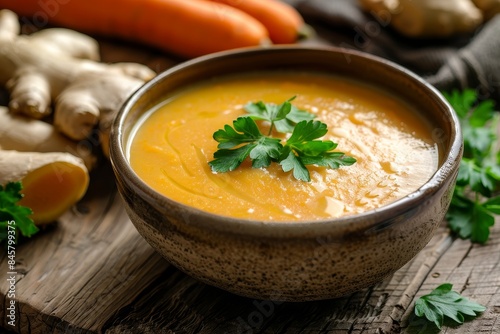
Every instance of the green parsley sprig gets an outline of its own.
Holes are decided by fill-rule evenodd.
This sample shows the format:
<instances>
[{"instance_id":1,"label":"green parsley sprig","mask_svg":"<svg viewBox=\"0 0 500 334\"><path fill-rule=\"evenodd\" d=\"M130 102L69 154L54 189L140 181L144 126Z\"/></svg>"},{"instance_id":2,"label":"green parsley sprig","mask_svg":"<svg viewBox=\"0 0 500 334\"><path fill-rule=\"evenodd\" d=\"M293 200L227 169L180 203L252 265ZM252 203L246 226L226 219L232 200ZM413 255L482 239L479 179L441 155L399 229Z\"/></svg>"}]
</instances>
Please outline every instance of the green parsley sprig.
<instances>
[{"instance_id":1,"label":"green parsley sprig","mask_svg":"<svg viewBox=\"0 0 500 334\"><path fill-rule=\"evenodd\" d=\"M445 319L449 319L461 325L465 320L464 316L475 317L480 313L486 310L487 308L462 296L457 292L452 290L453 286L449 283L444 283L439 286L430 293L421 297L416 300L414 310L415 317L411 320L410 327L425 327L425 321L423 324L420 320L426 320L434 324L438 329L442 328Z\"/></svg>"},{"instance_id":2,"label":"green parsley sprig","mask_svg":"<svg viewBox=\"0 0 500 334\"><path fill-rule=\"evenodd\" d=\"M447 213L447 217L449 228L460 237L466 239L471 239L472 242L484 244L489 239L490 229L495 223L495 215L500 214L500 196L495 195L499 191L500 171L500 156L497 144L497 131L499 115L495 110L493 101L489 100L479 101L476 93L472 90L466 90L462 92L456 91L444 94L456 112L460 120L464 141L464 155L461 161L456 185L450 207Z\"/></svg>"},{"instance_id":3,"label":"green parsley sprig","mask_svg":"<svg viewBox=\"0 0 500 334\"><path fill-rule=\"evenodd\" d=\"M33 221L29 216L32 214L32 209L17 204L23 196L21 192L22 188L21 182L10 182L2 186L0 184L0 244L7 240L16 242L21 235L24 236L29 237L37 233L39 229L35 225Z\"/></svg>"},{"instance_id":4,"label":"green parsley sprig","mask_svg":"<svg viewBox=\"0 0 500 334\"><path fill-rule=\"evenodd\" d=\"M346 155L342 152L332 152L338 144L328 140L317 140L327 134L327 125L319 121L313 120L315 116L292 105L291 102L295 96L278 105L260 102L246 104L245 109L249 115L242 116L233 121L233 126L226 125L214 133L213 137L218 143L218 149L214 154L214 160L208 162L214 172L227 172L236 169L248 156L251 160L253 168L266 168L273 162L279 163L282 167L283 171L288 172L292 171L295 178L304 181L310 181L310 175L307 165L315 165L333 169L354 164L356 159ZM262 134L255 120L267 121L270 125L267 135ZM292 133L283 145L281 138L272 137L273 130L282 133Z\"/></svg>"},{"instance_id":5,"label":"green parsley sprig","mask_svg":"<svg viewBox=\"0 0 500 334\"><path fill-rule=\"evenodd\" d=\"M244 109L252 119L268 121L271 125L268 135L270 135L275 126L278 132L285 133L292 133L296 124L302 121L306 120L306 121L315 119L315 115L300 109L290 103L296 98L295 96L278 105L271 103L265 103L261 101L257 102L250 102L245 105Z\"/></svg>"}]
</instances>

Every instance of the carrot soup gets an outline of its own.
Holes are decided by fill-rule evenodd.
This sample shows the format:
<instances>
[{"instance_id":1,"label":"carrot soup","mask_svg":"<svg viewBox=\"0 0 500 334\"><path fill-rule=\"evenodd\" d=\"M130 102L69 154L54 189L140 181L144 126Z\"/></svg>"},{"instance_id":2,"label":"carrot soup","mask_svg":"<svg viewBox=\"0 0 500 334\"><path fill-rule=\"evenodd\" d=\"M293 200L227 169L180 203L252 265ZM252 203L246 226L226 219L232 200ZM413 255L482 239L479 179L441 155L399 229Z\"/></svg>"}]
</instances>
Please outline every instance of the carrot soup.
<instances>
[{"instance_id":1,"label":"carrot soup","mask_svg":"<svg viewBox=\"0 0 500 334\"><path fill-rule=\"evenodd\" d=\"M127 153L132 167L141 179L160 193L174 200L214 214L265 221L318 220L356 214L388 204L413 192L429 180L438 167L438 148L432 138L430 125L408 104L384 91L341 77L309 73L274 72L224 77L204 82L178 92L156 108L145 114L134 130L134 134L128 144ZM247 103L260 101L279 104L294 96L293 105L314 114L318 120L328 125L328 133L321 139L334 141L339 146L333 151L341 151L357 160L353 165L332 169L308 165L311 181L307 182L295 179L290 172L284 172L279 164L275 163L265 168L253 168L250 161L244 161L237 169L223 173L215 173L209 165L218 144L213 137L213 133L245 114L244 107Z\"/></svg>"}]
</instances>

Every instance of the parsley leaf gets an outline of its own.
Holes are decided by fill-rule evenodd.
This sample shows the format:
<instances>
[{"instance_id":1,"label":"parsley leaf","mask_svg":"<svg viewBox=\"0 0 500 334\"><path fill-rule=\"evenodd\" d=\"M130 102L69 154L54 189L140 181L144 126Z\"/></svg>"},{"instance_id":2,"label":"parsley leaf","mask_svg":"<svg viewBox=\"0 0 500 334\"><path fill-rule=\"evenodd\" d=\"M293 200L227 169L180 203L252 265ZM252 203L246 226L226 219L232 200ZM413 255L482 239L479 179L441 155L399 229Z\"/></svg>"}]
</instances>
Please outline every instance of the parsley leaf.
<instances>
[{"instance_id":1,"label":"parsley leaf","mask_svg":"<svg viewBox=\"0 0 500 334\"><path fill-rule=\"evenodd\" d=\"M299 146L304 143L319 138L323 136L327 133L327 125L319 121L302 121L295 127L293 132L291 136L287 141L287 145L291 147L295 147ZM333 144L331 141L329 143Z\"/></svg>"},{"instance_id":2,"label":"parsley leaf","mask_svg":"<svg viewBox=\"0 0 500 334\"><path fill-rule=\"evenodd\" d=\"M435 324L438 329L441 329L445 318L448 318L461 325L465 320L464 315L474 317L478 315L478 313L485 311L485 307L462 296L458 293L452 290L452 284L448 283L444 283L436 288L429 294L423 296L416 300L414 309L416 317L424 317L429 321Z\"/></svg>"},{"instance_id":3,"label":"parsley leaf","mask_svg":"<svg viewBox=\"0 0 500 334\"><path fill-rule=\"evenodd\" d=\"M466 196L455 194L447 214L448 223L451 230L457 234L460 238L467 239L471 239L471 241L484 244L486 243L489 237L489 228L494 225L495 221L494 216L498 211L498 204L491 205L489 201L481 203L468 199ZM492 198L492 202L500 202L500 197Z\"/></svg>"},{"instance_id":4,"label":"parsley leaf","mask_svg":"<svg viewBox=\"0 0 500 334\"><path fill-rule=\"evenodd\" d=\"M500 214L500 196L495 197L491 198L482 204L483 207L490 212L494 214Z\"/></svg>"},{"instance_id":5,"label":"parsley leaf","mask_svg":"<svg viewBox=\"0 0 500 334\"><path fill-rule=\"evenodd\" d=\"M302 156L301 161L306 165L315 165L328 168L335 169L339 168L341 166L349 166L355 163L356 159L352 157L346 155L342 152L325 152L319 156Z\"/></svg>"},{"instance_id":6,"label":"parsley leaf","mask_svg":"<svg viewBox=\"0 0 500 334\"><path fill-rule=\"evenodd\" d=\"M476 103L477 97L475 90L467 89L463 91L455 90L450 93L444 92L442 93L453 107L459 118L463 119L463 118L467 117L474 104Z\"/></svg>"},{"instance_id":7,"label":"parsley leaf","mask_svg":"<svg viewBox=\"0 0 500 334\"><path fill-rule=\"evenodd\" d=\"M473 113L471 113L469 121L470 125L475 128L480 128L486 125L493 118L495 114L494 107L494 102L491 100L485 100L478 104L474 109Z\"/></svg>"},{"instance_id":8,"label":"parsley leaf","mask_svg":"<svg viewBox=\"0 0 500 334\"><path fill-rule=\"evenodd\" d=\"M444 95L450 103L459 117L464 140L464 154L462 159L452 200L446 216L450 229L463 239L469 238L473 242L485 244L489 238L490 227L494 225L495 215L500 214L500 197L492 197L499 191L500 171L499 159L500 153L496 147L498 122L500 118L494 107L494 103L490 100L479 101L474 90L466 90L461 92L455 91Z\"/></svg>"},{"instance_id":9,"label":"parsley leaf","mask_svg":"<svg viewBox=\"0 0 500 334\"><path fill-rule=\"evenodd\" d=\"M333 169L354 164L357 160L340 152L332 152L337 146L335 142L318 140L327 133L327 125L319 121L313 121L314 116L296 108L290 102L296 97L292 98L279 105L258 102L247 104L245 108L250 115L240 117L233 121L233 127L226 125L214 133L213 137L218 143L218 149L214 154L214 160L208 162L213 172L227 172L236 169L248 156L251 160L254 168L266 168L273 162L279 163L285 172L293 171L293 175L297 180L310 181L310 175L306 165L315 165ZM291 132L290 136L283 146L280 138L274 138L270 136L274 125L278 132L286 133ZM255 120L262 120L271 123L271 128L267 136L262 134ZM287 123L279 123L284 120Z\"/></svg>"},{"instance_id":10,"label":"parsley leaf","mask_svg":"<svg viewBox=\"0 0 500 334\"><path fill-rule=\"evenodd\" d=\"M223 129L219 130L214 133L213 138L219 143L218 148L223 149L229 149L244 143L252 142L261 137L262 135L255 122L249 118L241 117L233 121L234 130L230 125L225 125Z\"/></svg>"},{"instance_id":11,"label":"parsley leaf","mask_svg":"<svg viewBox=\"0 0 500 334\"><path fill-rule=\"evenodd\" d=\"M252 166L255 168L268 167L273 160L278 160L282 146L279 139L275 139L263 136L259 140L257 144L251 151L249 155L252 160Z\"/></svg>"},{"instance_id":12,"label":"parsley leaf","mask_svg":"<svg viewBox=\"0 0 500 334\"><path fill-rule=\"evenodd\" d=\"M305 166L299 158L291 151L285 157L280 163L282 167L283 171L288 172L293 170L293 175L296 179L306 181L310 181L310 176L309 172Z\"/></svg>"},{"instance_id":13,"label":"parsley leaf","mask_svg":"<svg viewBox=\"0 0 500 334\"><path fill-rule=\"evenodd\" d=\"M278 105L270 103L265 103L261 101L257 102L251 102L245 105L244 110L250 114L247 116L257 120L264 120L271 123L271 132L274 126L278 132L285 133L292 133L295 125L301 121L306 120L311 120L315 118L315 115L300 109L289 103L295 99L295 96Z\"/></svg>"},{"instance_id":14,"label":"parsley leaf","mask_svg":"<svg viewBox=\"0 0 500 334\"><path fill-rule=\"evenodd\" d=\"M219 150L214 153L214 160L208 163L215 172L227 172L236 169L249 155L252 160L252 166L256 168L265 167L269 166L272 160L278 158L282 147L280 143L280 139L274 139L262 135L253 119L246 117L240 117L233 122L233 127L226 125L221 129L215 132L213 137L219 144L218 146ZM234 149L233 148L244 143L244 145Z\"/></svg>"},{"instance_id":15,"label":"parsley leaf","mask_svg":"<svg viewBox=\"0 0 500 334\"><path fill-rule=\"evenodd\" d=\"M357 161L353 158L348 156L341 152L329 152L337 147L337 144L331 141L326 141L314 140L323 136L327 133L327 125L319 121L301 121L296 126L291 136L287 141L285 145L285 149L287 153L287 158L280 162L284 171L289 171L293 169L295 178L305 181L310 181L310 176L305 165L316 165L334 169L343 166L351 165Z\"/></svg>"},{"instance_id":16,"label":"parsley leaf","mask_svg":"<svg viewBox=\"0 0 500 334\"><path fill-rule=\"evenodd\" d=\"M231 150L227 149L221 149L214 153L214 158L216 158L209 163L213 171L220 172L226 172L231 171L235 169L246 159L250 152L255 146L249 144L236 149Z\"/></svg>"},{"instance_id":17,"label":"parsley leaf","mask_svg":"<svg viewBox=\"0 0 500 334\"><path fill-rule=\"evenodd\" d=\"M29 237L38 232L38 229L30 217L29 217L32 213L31 209L17 204L18 201L22 199L23 195L21 194L22 186L21 182L9 182L4 186L0 185L0 242L2 242L8 238L10 226L14 226L16 230L15 236L17 241L19 233L24 236ZM14 225L9 224L10 220L14 222Z\"/></svg>"},{"instance_id":18,"label":"parsley leaf","mask_svg":"<svg viewBox=\"0 0 500 334\"><path fill-rule=\"evenodd\" d=\"M472 190L484 196L490 196L495 187L495 179L490 175L489 170L477 165L477 161L473 159L469 159L464 157L460 163L459 172L457 178L457 184L460 186L468 186Z\"/></svg>"}]
</instances>

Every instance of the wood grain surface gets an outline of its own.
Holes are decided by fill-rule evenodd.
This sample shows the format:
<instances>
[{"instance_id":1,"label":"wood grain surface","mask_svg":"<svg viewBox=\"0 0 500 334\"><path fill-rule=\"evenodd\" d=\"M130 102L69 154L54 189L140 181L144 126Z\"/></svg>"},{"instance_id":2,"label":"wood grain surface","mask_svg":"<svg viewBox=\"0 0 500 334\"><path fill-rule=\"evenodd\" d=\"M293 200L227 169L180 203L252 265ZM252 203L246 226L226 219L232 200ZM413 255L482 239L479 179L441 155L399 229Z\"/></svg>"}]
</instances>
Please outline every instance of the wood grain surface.
<instances>
[{"instance_id":1,"label":"wood grain surface","mask_svg":"<svg viewBox=\"0 0 500 334\"><path fill-rule=\"evenodd\" d=\"M481 316L458 327L446 327L442 333L500 333L500 222L493 228L489 242L483 246L451 237L444 223L429 244L411 262L379 284L340 299L303 303L284 303L243 298L198 282L176 269L155 253L137 232L125 213L123 203L117 192L109 162L105 161L92 173L90 188L83 200L71 210L65 213L58 222L35 237L21 244L16 251L16 327L8 326L7 310L8 302L7 261L6 255L2 252L0 256L0 326L5 332L28 333L207 333L416 333L425 326L407 327L412 315L415 298L428 293L443 282L453 283L454 290L488 307ZM109 41L101 41L103 61L139 61L159 72L180 61L134 45L125 45Z\"/></svg>"}]
</instances>

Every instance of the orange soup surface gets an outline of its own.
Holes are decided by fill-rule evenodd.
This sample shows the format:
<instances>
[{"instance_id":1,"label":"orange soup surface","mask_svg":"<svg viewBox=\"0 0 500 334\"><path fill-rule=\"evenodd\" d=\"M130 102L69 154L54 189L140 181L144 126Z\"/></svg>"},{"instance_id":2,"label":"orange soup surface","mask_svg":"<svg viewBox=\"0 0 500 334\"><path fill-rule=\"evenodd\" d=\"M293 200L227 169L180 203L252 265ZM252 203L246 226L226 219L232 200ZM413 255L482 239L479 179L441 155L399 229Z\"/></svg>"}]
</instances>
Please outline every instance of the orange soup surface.
<instances>
[{"instance_id":1,"label":"orange soup surface","mask_svg":"<svg viewBox=\"0 0 500 334\"><path fill-rule=\"evenodd\" d=\"M174 200L215 214L265 221L283 221L316 220L355 214L383 206L407 195L422 186L436 171L438 162L438 148L431 138L430 126L409 106L402 101L374 87L366 86L344 78L310 73L261 73L255 75L227 77L212 80L182 91L169 98L162 105L146 114L138 124L129 143L128 153L132 168L143 180L157 191ZM277 162L266 168L252 168L250 161L244 161L234 172L214 173L209 166L218 145L212 134L245 113L243 106L249 102L281 103L295 95L292 104L316 115L316 119L328 124L328 132L322 139L338 143L337 150L358 159L354 165L331 169L307 165L311 175L311 182L300 181L294 178L291 172L285 173Z\"/></svg>"}]
</instances>

